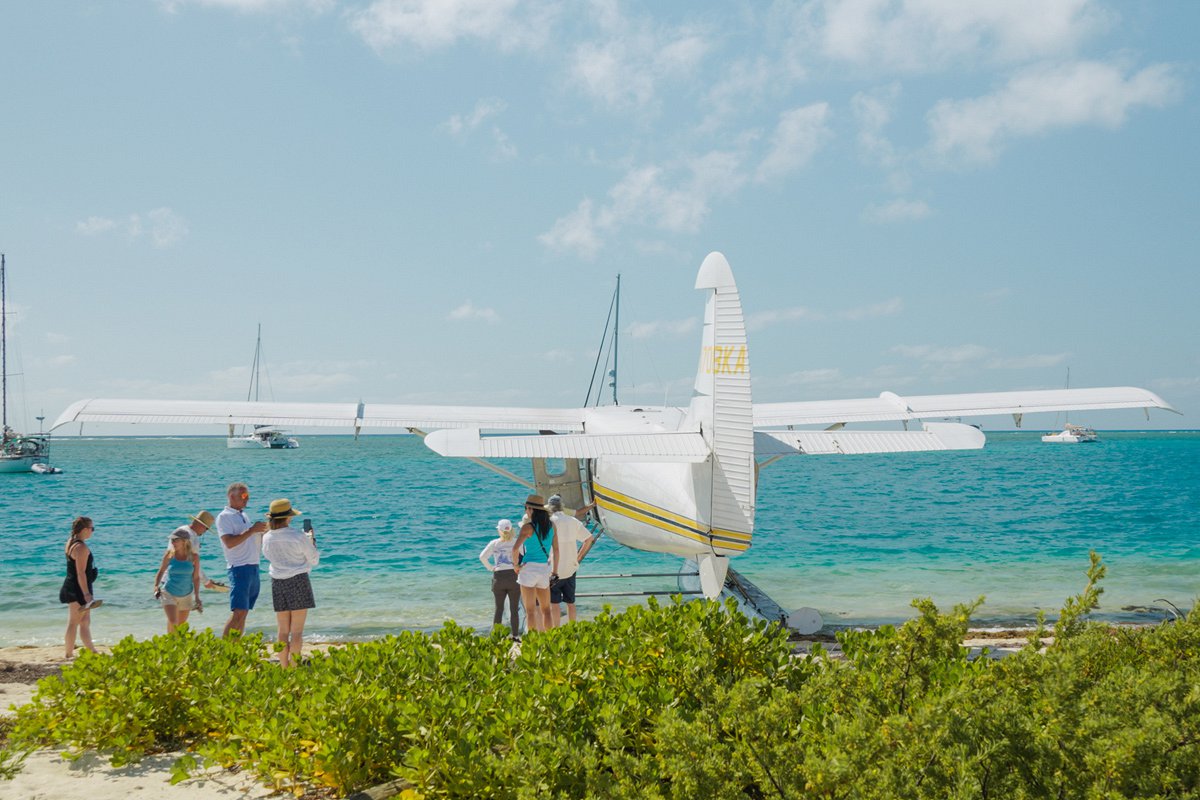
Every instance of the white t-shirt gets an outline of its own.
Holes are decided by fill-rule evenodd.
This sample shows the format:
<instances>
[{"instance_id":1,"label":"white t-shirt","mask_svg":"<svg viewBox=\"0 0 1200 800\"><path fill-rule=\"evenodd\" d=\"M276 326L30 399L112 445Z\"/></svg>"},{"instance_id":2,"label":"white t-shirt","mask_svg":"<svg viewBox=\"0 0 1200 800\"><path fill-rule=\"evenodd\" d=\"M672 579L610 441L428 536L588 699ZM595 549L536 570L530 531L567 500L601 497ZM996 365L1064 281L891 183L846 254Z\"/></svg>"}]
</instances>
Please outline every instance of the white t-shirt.
<instances>
[{"instance_id":1,"label":"white t-shirt","mask_svg":"<svg viewBox=\"0 0 1200 800\"><path fill-rule=\"evenodd\" d=\"M577 556L580 546L590 538L591 534L583 524L574 517L561 512L554 512L550 518L555 530L555 535L558 541L559 555L557 575L561 579L569 578L575 574L579 565Z\"/></svg>"},{"instance_id":2,"label":"white t-shirt","mask_svg":"<svg viewBox=\"0 0 1200 800\"><path fill-rule=\"evenodd\" d=\"M238 536L252 526L245 513L227 506L217 517L216 526L218 537L223 549L228 567L232 568L249 564L258 565L260 561L261 535L250 536L241 543L232 548L227 546L223 537L229 535Z\"/></svg>"}]
</instances>

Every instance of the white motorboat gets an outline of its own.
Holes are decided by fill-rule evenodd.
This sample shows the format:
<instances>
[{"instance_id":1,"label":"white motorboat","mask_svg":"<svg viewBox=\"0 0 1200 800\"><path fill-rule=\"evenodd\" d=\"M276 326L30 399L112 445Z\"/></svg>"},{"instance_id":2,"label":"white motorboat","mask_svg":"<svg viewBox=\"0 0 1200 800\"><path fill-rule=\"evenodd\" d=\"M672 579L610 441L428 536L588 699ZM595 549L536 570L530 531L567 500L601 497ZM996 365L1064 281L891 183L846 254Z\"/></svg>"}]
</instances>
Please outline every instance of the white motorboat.
<instances>
[{"instance_id":1,"label":"white motorboat","mask_svg":"<svg viewBox=\"0 0 1200 800\"><path fill-rule=\"evenodd\" d=\"M235 434L232 423L229 427L229 435L226 442L228 449L295 449L300 446L297 439L288 435L287 431L271 425L255 425L252 433ZM254 357L252 365L250 386L247 395L247 401L259 402L261 358L261 324L259 324Z\"/></svg>"},{"instance_id":2,"label":"white motorboat","mask_svg":"<svg viewBox=\"0 0 1200 800\"><path fill-rule=\"evenodd\" d=\"M7 324L6 281L6 264L4 255L0 253L0 387L0 410L2 417L0 432L0 473L41 472L34 467L39 464L45 465L49 456L49 434L21 435L9 427L7 414Z\"/></svg>"},{"instance_id":3,"label":"white motorboat","mask_svg":"<svg viewBox=\"0 0 1200 800\"><path fill-rule=\"evenodd\" d=\"M274 449L294 449L299 447L299 443L296 438L288 436L285 430L272 426L255 426L254 432L244 436L230 436L227 440L227 448L234 449L259 449L263 448Z\"/></svg>"},{"instance_id":4,"label":"white motorboat","mask_svg":"<svg viewBox=\"0 0 1200 800\"><path fill-rule=\"evenodd\" d=\"M1097 434L1093 428L1066 423L1063 430L1058 433L1045 434L1041 438L1042 442L1053 443L1081 443L1098 441Z\"/></svg>"}]
</instances>

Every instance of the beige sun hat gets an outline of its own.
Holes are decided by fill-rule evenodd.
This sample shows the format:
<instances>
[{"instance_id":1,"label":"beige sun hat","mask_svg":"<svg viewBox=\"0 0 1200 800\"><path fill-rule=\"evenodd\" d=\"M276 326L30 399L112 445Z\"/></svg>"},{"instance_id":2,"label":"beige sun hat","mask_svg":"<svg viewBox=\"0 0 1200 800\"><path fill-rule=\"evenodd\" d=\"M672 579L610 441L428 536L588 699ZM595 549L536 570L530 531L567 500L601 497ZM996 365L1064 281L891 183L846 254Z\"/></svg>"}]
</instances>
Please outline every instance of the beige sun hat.
<instances>
[{"instance_id":1,"label":"beige sun hat","mask_svg":"<svg viewBox=\"0 0 1200 800\"><path fill-rule=\"evenodd\" d=\"M293 508L289 500L284 498L274 500L270 503L268 515L273 518L278 518L299 516L302 512Z\"/></svg>"},{"instance_id":2,"label":"beige sun hat","mask_svg":"<svg viewBox=\"0 0 1200 800\"><path fill-rule=\"evenodd\" d=\"M208 510L203 510L190 517L192 521L197 522L205 526L206 529L212 529L215 525L215 518Z\"/></svg>"}]
</instances>

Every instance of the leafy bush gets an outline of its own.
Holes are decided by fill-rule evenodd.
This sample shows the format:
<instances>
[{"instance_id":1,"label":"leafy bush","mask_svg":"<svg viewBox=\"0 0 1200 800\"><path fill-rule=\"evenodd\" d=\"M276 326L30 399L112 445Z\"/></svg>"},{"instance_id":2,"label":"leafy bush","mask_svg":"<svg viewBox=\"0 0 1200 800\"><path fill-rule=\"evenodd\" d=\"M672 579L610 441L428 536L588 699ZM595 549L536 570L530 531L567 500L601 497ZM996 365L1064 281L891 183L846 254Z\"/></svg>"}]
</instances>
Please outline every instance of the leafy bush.
<instances>
[{"instance_id":1,"label":"leafy bush","mask_svg":"<svg viewBox=\"0 0 1200 800\"><path fill-rule=\"evenodd\" d=\"M300 793L320 785L342 794L396 777L412 782L413 796L506 798L891 797L1187 797L1200 788L1200 612L1156 629L1116 630L1082 621L1098 600L1103 566L1094 558L1085 592L1067 602L1049 648L1032 645L1006 659L970 658L961 642L976 603L942 615L929 600L914 601L918 616L901 626L839 634L845 658L795 657L780 630L746 618L732 605L698 602L640 607L529 637L514 658L503 628L483 637L452 624L433 634L407 633L314 655L301 668L285 671L263 663L267 647L259 637L224 640L182 629L146 642L122 641L108 658L85 654L60 677L43 679L33 703L21 709L12 738L22 746L53 744L102 750L118 764L156 750L187 749L176 770L180 780L201 762L243 766L273 786Z\"/></svg>"}]
</instances>

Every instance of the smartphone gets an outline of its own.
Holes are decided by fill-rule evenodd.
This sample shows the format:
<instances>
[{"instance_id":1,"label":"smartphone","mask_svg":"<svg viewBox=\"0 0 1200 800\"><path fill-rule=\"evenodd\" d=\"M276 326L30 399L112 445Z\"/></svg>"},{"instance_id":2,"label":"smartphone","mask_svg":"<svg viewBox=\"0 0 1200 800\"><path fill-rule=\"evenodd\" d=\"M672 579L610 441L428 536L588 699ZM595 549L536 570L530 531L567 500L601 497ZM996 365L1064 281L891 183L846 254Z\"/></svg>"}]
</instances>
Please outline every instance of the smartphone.
<instances>
[{"instance_id":1,"label":"smartphone","mask_svg":"<svg viewBox=\"0 0 1200 800\"><path fill-rule=\"evenodd\" d=\"M307 533L311 534L313 530L312 520L309 518L304 518L302 524L303 530Z\"/></svg>"}]
</instances>

